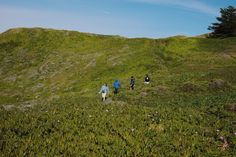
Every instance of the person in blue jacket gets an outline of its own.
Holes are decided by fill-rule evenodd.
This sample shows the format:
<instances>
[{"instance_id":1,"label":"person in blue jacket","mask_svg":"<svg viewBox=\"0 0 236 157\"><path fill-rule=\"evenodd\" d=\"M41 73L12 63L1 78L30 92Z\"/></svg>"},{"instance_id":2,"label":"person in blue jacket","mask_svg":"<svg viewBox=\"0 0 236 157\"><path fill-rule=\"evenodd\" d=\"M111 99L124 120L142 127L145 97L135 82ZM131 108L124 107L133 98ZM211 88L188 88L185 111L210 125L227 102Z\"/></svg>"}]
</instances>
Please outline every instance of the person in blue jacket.
<instances>
[{"instance_id":1,"label":"person in blue jacket","mask_svg":"<svg viewBox=\"0 0 236 157\"><path fill-rule=\"evenodd\" d=\"M108 92L109 94L109 89L106 83L101 87L101 88L99 92L99 94L102 93L102 101L105 101L107 97Z\"/></svg>"},{"instance_id":2,"label":"person in blue jacket","mask_svg":"<svg viewBox=\"0 0 236 157\"><path fill-rule=\"evenodd\" d=\"M115 82L113 84L114 90L114 94L116 94L120 91L118 91L121 85L120 84L119 80L115 80Z\"/></svg>"}]
</instances>

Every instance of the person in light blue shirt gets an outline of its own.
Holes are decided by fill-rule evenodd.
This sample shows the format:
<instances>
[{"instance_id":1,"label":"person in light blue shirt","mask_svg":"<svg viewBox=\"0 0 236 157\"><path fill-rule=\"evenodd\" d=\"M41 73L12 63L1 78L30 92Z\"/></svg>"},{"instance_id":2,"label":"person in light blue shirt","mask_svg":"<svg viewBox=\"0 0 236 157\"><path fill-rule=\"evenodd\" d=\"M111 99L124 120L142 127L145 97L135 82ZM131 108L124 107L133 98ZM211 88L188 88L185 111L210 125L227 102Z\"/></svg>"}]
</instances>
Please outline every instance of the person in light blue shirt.
<instances>
[{"instance_id":1,"label":"person in light blue shirt","mask_svg":"<svg viewBox=\"0 0 236 157\"><path fill-rule=\"evenodd\" d=\"M108 95L109 91L109 89L106 83L101 87L101 88L99 92L99 94L102 94L102 101L105 101L107 97L106 96Z\"/></svg>"}]
</instances>

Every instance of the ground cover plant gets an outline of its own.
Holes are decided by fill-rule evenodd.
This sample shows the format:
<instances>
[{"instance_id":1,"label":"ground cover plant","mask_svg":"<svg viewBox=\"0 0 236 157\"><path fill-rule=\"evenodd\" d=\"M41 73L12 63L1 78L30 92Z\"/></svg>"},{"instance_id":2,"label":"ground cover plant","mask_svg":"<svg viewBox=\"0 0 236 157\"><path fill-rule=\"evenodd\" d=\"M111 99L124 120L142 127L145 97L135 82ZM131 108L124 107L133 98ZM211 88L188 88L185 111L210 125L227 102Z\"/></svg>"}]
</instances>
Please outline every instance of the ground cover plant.
<instances>
[{"instance_id":1,"label":"ground cover plant","mask_svg":"<svg viewBox=\"0 0 236 157\"><path fill-rule=\"evenodd\" d=\"M140 38L130 39L117 36L106 36L70 31L35 28L31 29L21 28L10 30L0 34L0 145L0 156L235 156L236 150L236 38L210 39L194 37L190 38L180 36L163 39L152 39ZM106 102L102 102L98 92L102 84L106 82L112 91L112 83L118 78L121 82L121 89L119 94L114 96L111 92ZM136 83L134 91L129 90L129 80L131 76L135 77ZM144 85L143 81L145 74L149 74L152 82L148 85Z\"/></svg>"}]
</instances>

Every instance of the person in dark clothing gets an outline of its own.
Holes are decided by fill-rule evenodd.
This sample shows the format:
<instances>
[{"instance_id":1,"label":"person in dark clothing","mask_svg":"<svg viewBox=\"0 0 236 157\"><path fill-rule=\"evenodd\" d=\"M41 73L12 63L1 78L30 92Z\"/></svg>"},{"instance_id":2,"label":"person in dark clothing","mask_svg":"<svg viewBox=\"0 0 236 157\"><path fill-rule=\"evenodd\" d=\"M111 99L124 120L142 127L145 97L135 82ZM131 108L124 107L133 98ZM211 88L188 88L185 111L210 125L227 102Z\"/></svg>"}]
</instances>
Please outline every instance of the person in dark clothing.
<instances>
[{"instance_id":1,"label":"person in dark clothing","mask_svg":"<svg viewBox=\"0 0 236 157\"><path fill-rule=\"evenodd\" d=\"M144 79L144 83L147 84L151 83L150 82L150 78L147 73Z\"/></svg>"},{"instance_id":2,"label":"person in dark clothing","mask_svg":"<svg viewBox=\"0 0 236 157\"><path fill-rule=\"evenodd\" d=\"M135 83L135 79L132 75L130 81L130 89L134 90Z\"/></svg>"},{"instance_id":3,"label":"person in dark clothing","mask_svg":"<svg viewBox=\"0 0 236 157\"><path fill-rule=\"evenodd\" d=\"M113 84L114 90L114 94L116 94L120 91L118 91L120 87L120 83L119 80L115 80L115 82Z\"/></svg>"}]
</instances>

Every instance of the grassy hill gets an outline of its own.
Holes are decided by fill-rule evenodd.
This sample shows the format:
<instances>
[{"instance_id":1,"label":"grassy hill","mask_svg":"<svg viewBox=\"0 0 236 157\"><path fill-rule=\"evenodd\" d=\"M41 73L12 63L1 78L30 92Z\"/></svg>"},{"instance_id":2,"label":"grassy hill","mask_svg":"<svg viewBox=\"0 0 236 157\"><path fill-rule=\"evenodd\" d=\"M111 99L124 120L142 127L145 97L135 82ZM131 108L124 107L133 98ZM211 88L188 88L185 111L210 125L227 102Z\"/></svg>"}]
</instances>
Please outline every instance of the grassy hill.
<instances>
[{"instance_id":1,"label":"grassy hill","mask_svg":"<svg viewBox=\"0 0 236 157\"><path fill-rule=\"evenodd\" d=\"M236 38L216 39L178 37L172 37L164 39L150 39L142 38L130 39L117 36L109 36L69 31L36 28L32 29L19 28L8 30L0 35L0 116L1 120L0 127L0 151L2 156L234 156L236 152L236 44ZM115 79L120 79L122 87L120 92L116 97L111 93L108 100L103 103L98 92L102 84L106 82L112 91L112 84ZM129 80L132 75L136 78L136 84L134 92L129 90ZM144 86L143 81L145 74L149 74L152 83Z\"/></svg>"}]
</instances>

